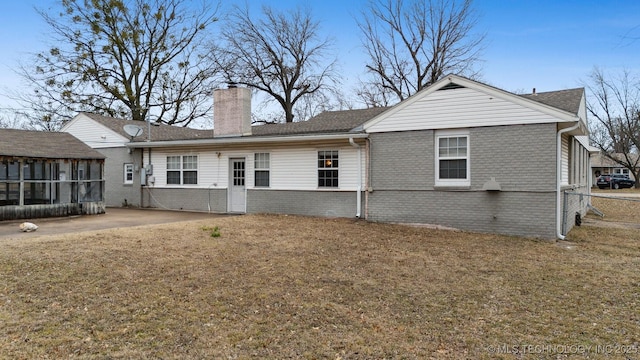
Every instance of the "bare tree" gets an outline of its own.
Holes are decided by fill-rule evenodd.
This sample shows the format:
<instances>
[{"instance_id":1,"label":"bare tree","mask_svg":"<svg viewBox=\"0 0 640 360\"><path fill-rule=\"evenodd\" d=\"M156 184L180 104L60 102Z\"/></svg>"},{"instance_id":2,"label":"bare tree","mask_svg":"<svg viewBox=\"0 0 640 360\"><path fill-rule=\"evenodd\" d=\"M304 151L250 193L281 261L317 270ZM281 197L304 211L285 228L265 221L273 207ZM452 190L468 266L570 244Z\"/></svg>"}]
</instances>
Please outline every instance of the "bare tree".
<instances>
[{"instance_id":1,"label":"bare tree","mask_svg":"<svg viewBox=\"0 0 640 360\"><path fill-rule=\"evenodd\" d=\"M243 85L267 94L268 98L277 102L284 111L284 122L291 122L295 119L305 120L311 115L303 110L295 111L296 104L316 99L320 101L330 95L337 83L336 59L328 59L332 51L332 42L319 36L319 22L313 20L310 11L304 11L299 8L288 12L277 12L263 5L260 19L251 17L248 6L244 8L235 7L231 13L223 34L225 45L212 51L220 68L224 69L227 81ZM315 109L314 105L306 108Z\"/></svg>"},{"instance_id":2,"label":"bare tree","mask_svg":"<svg viewBox=\"0 0 640 360\"><path fill-rule=\"evenodd\" d=\"M30 114L31 118L42 123L44 128L59 127L62 120L79 111L89 111L111 116L128 117L134 120L144 120L152 112L160 123L188 125L191 120L207 115L211 108L210 92L215 68L207 61L202 46L207 34L206 30L217 20L215 16L217 8L203 2L201 8L195 8L190 0L65 0L60 2L61 10L37 10L51 30L53 44L48 50L36 54L33 64L21 65L20 74L34 88L32 93L19 94L18 99L24 108L35 109Z\"/></svg>"},{"instance_id":3,"label":"bare tree","mask_svg":"<svg viewBox=\"0 0 640 360\"><path fill-rule=\"evenodd\" d=\"M26 129L26 127L23 120L19 114L13 112L9 112L0 110L0 128Z\"/></svg>"},{"instance_id":4,"label":"bare tree","mask_svg":"<svg viewBox=\"0 0 640 360\"><path fill-rule=\"evenodd\" d=\"M636 188L640 188L640 80L625 69L617 76L611 77L604 73L601 69L595 68L590 75L588 87L592 97L587 104L587 108L590 114L596 121L590 122L591 138L592 142L600 149L603 155L629 170L634 176L636 180Z\"/></svg>"},{"instance_id":5,"label":"bare tree","mask_svg":"<svg viewBox=\"0 0 640 360\"><path fill-rule=\"evenodd\" d=\"M357 23L363 35L363 45L370 59L365 68L371 77L362 82L358 96L370 106L388 106L394 100L401 101L435 82L447 74L454 73L474 77L476 73L474 67L478 61L484 35L472 33L477 21L477 17L472 7L472 0L371 0Z\"/></svg>"}]
</instances>

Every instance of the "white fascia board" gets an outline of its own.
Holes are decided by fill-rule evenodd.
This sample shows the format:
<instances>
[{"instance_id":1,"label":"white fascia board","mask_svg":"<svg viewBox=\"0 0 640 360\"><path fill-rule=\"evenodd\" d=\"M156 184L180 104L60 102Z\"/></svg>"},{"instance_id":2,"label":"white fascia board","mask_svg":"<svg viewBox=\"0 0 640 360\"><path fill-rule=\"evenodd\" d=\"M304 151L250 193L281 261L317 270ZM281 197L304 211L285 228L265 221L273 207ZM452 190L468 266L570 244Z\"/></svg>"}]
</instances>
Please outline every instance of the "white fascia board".
<instances>
[{"instance_id":1,"label":"white fascia board","mask_svg":"<svg viewBox=\"0 0 640 360\"><path fill-rule=\"evenodd\" d=\"M222 138L195 139L189 140L177 140L127 143L126 146L132 148L148 148L171 147L184 147L210 145L252 145L250 144L284 143L314 141L347 140L350 138L357 139L363 139L368 137L368 134L362 133L342 133L338 134L310 135L276 136L266 136Z\"/></svg>"},{"instance_id":2,"label":"white fascia board","mask_svg":"<svg viewBox=\"0 0 640 360\"><path fill-rule=\"evenodd\" d=\"M77 119L79 119L86 116L81 113L79 113L70 120L64 124L60 130L58 131L62 132L66 132L66 130L78 121L80 121Z\"/></svg>"},{"instance_id":3,"label":"white fascia board","mask_svg":"<svg viewBox=\"0 0 640 360\"><path fill-rule=\"evenodd\" d=\"M588 150L589 150L590 152L593 147L589 143L589 136L585 135L578 135L580 136L575 136L576 140L584 147Z\"/></svg>"},{"instance_id":4,"label":"white fascia board","mask_svg":"<svg viewBox=\"0 0 640 360\"><path fill-rule=\"evenodd\" d=\"M494 87L454 75L449 75L425 89L419 92L388 110L382 113L363 124L363 127L365 131L404 108L423 98L428 96L432 93L449 84L454 83L486 94L507 101L544 113L558 119L558 122L567 122L572 123L581 120L586 124L586 119L581 119L576 115L571 113L539 102L522 97Z\"/></svg>"}]
</instances>

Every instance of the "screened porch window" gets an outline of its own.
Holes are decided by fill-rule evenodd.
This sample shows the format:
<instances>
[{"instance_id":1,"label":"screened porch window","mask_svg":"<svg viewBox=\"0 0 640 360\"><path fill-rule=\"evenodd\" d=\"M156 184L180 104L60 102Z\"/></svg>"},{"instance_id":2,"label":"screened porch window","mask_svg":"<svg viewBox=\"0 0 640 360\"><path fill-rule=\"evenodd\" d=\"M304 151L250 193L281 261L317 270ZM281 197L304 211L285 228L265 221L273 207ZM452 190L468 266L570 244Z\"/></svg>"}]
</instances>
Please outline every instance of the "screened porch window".
<instances>
[{"instance_id":1,"label":"screened porch window","mask_svg":"<svg viewBox=\"0 0 640 360\"><path fill-rule=\"evenodd\" d=\"M0 163L0 205L19 205L20 193L20 182L19 167L20 165L18 161L11 161L5 160Z\"/></svg>"},{"instance_id":2,"label":"screened porch window","mask_svg":"<svg viewBox=\"0 0 640 360\"><path fill-rule=\"evenodd\" d=\"M103 173L103 162L99 160L48 160L30 159L10 160L0 160L0 206L11 205L35 205L92 202L102 201L104 184Z\"/></svg>"}]
</instances>

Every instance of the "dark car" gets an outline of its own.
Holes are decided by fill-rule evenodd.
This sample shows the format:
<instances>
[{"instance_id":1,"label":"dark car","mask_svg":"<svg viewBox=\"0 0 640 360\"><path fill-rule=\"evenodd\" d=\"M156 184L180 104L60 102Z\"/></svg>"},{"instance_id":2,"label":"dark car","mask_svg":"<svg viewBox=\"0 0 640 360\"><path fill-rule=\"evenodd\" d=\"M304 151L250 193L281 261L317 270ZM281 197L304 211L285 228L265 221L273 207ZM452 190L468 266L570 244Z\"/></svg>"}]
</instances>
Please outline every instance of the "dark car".
<instances>
[{"instance_id":1,"label":"dark car","mask_svg":"<svg viewBox=\"0 0 640 360\"><path fill-rule=\"evenodd\" d=\"M627 175L617 174L611 175L603 175L598 178L596 185L601 189L610 188L614 189L625 188L630 188L635 185L635 181L630 179Z\"/></svg>"}]
</instances>

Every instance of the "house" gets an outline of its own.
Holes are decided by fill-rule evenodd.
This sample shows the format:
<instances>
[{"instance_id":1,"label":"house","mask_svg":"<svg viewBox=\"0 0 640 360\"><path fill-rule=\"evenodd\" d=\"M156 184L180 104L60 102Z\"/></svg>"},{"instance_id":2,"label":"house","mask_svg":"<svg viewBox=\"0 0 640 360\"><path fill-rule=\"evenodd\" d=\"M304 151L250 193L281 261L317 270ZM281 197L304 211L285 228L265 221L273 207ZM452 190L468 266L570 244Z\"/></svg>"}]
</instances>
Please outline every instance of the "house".
<instances>
[{"instance_id":1,"label":"house","mask_svg":"<svg viewBox=\"0 0 640 360\"><path fill-rule=\"evenodd\" d=\"M124 159L133 163L133 172L140 168L140 185L134 180L132 191L140 191L139 206L217 212L250 213L258 212L366 218L370 221L436 224L468 230L544 238L563 238L573 225L574 219L587 213L588 197L567 194L588 193L590 188L588 138L584 89L575 89L525 95L517 95L452 74L393 107L326 112L306 122L250 126L250 90L236 87L214 91L214 131L163 139L137 137L129 141L123 135L119 139L118 155L128 150L138 160ZM65 128L94 148L99 140L77 132L77 125ZM108 156L106 161L117 160L118 176L126 176L119 155ZM82 125L89 130L94 125Z\"/></svg>"},{"instance_id":2,"label":"house","mask_svg":"<svg viewBox=\"0 0 640 360\"><path fill-rule=\"evenodd\" d=\"M9 129L0 129L0 220L7 220L85 214L97 214L106 212L103 200L103 191L104 187L103 170L104 156L70 134Z\"/></svg>"},{"instance_id":3,"label":"house","mask_svg":"<svg viewBox=\"0 0 640 360\"><path fill-rule=\"evenodd\" d=\"M141 152L125 147L129 142L162 141L190 138L191 139L211 137L212 130L201 130L179 127L124 120L88 113L80 113L63 126L61 132L69 133L81 139L87 145L96 150L106 158L105 165L105 204L109 207L143 206L141 200L141 173L140 168L142 163ZM133 125L139 129L139 133L132 136L125 131L125 125ZM144 168L142 172L144 178Z\"/></svg>"},{"instance_id":4,"label":"house","mask_svg":"<svg viewBox=\"0 0 640 360\"><path fill-rule=\"evenodd\" d=\"M613 174L619 174L628 176L631 179L636 180L634 174L620 164L609 158L597 150L591 157L591 168L592 184L595 184L597 179L600 175ZM638 154L629 154L631 161L636 161ZM618 156L622 159L623 154L614 154L614 156Z\"/></svg>"}]
</instances>

